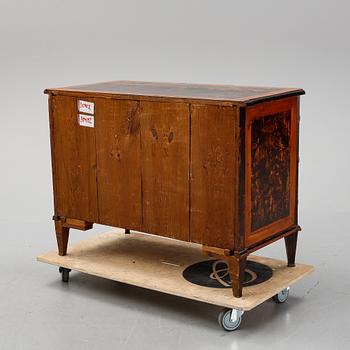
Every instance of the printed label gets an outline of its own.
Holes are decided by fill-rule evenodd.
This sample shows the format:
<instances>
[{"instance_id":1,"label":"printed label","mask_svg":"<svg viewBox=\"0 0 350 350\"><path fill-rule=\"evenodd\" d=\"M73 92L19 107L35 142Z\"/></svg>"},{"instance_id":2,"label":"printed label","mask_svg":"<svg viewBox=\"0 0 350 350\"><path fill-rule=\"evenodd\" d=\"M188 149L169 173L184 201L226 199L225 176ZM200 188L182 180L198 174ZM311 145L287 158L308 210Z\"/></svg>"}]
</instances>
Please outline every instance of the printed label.
<instances>
[{"instance_id":1,"label":"printed label","mask_svg":"<svg viewBox=\"0 0 350 350\"><path fill-rule=\"evenodd\" d=\"M78 121L80 126L82 126L94 128L94 116L79 114L78 117Z\"/></svg>"},{"instance_id":2,"label":"printed label","mask_svg":"<svg viewBox=\"0 0 350 350\"><path fill-rule=\"evenodd\" d=\"M80 100L78 100L78 108L79 112L91 114L94 114L94 104L95 103L86 101Z\"/></svg>"}]
</instances>

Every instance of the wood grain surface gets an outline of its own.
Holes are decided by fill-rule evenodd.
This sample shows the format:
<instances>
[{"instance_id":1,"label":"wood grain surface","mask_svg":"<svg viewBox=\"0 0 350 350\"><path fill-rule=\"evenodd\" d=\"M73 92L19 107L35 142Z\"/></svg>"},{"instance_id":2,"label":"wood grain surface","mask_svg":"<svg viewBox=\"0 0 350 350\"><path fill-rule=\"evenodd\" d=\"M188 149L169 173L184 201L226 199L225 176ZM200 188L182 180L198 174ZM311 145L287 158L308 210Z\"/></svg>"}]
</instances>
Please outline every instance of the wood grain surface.
<instances>
[{"instance_id":1,"label":"wood grain surface","mask_svg":"<svg viewBox=\"0 0 350 350\"><path fill-rule=\"evenodd\" d=\"M235 133L236 107L231 107L200 105L192 105L191 114L191 218L191 241L210 246L233 249L234 245L235 215L235 184L236 180L235 163L236 158L235 139Z\"/></svg>"},{"instance_id":2,"label":"wood grain surface","mask_svg":"<svg viewBox=\"0 0 350 350\"><path fill-rule=\"evenodd\" d=\"M100 223L113 226L134 229L141 229L142 225L142 213L141 170L140 121L139 102L135 101L119 100L109 100L100 98L96 100L96 120L95 124L96 136L96 146L98 170L98 203L100 215Z\"/></svg>"},{"instance_id":3,"label":"wood grain surface","mask_svg":"<svg viewBox=\"0 0 350 350\"><path fill-rule=\"evenodd\" d=\"M53 177L55 192L55 215L64 216L85 220L92 222L98 222L97 196L96 172L97 167L95 147L95 128L80 127L77 121L77 99L73 97L63 96L54 96L50 99L51 119L51 141L53 152L52 163L53 161Z\"/></svg>"},{"instance_id":4,"label":"wood grain surface","mask_svg":"<svg viewBox=\"0 0 350 350\"><path fill-rule=\"evenodd\" d=\"M190 137L189 122L189 104L175 103L162 103L140 102L141 126L142 182L143 204L143 231L183 240L189 240L189 143Z\"/></svg>"}]
</instances>

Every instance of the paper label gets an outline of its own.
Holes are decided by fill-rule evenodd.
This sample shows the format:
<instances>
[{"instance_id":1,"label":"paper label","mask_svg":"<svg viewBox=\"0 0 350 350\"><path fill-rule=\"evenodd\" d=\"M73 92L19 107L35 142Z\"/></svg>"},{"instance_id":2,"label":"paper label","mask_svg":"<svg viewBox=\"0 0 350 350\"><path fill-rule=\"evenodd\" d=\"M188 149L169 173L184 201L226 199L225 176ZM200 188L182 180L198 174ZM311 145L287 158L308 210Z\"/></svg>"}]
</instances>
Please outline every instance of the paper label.
<instances>
[{"instance_id":1,"label":"paper label","mask_svg":"<svg viewBox=\"0 0 350 350\"><path fill-rule=\"evenodd\" d=\"M94 114L94 104L95 103L86 101L80 100L78 100L78 108L79 112L91 114Z\"/></svg>"},{"instance_id":2,"label":"paper label","mask_svg":"<svg viewBox=\"0 0 350 350\"><path fill-rule=\"evenodd\" d=\"M78 117L78 121L80 126L82 126L94 128L94 117L93 115L89 115L79 114Z\"/></svg>"}]
</instances>

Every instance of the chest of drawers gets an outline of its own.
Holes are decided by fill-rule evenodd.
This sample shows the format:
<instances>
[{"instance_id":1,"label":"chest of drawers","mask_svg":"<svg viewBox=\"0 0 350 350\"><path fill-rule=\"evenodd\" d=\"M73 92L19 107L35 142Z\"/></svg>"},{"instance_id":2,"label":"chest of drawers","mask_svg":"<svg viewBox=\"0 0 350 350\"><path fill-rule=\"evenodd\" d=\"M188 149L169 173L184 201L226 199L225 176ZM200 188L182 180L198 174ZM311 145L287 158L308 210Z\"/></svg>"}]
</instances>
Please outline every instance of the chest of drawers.
<instances>
[{"instance_id":1,"label":"chest of drawers","mask_svg":"<svg viewBox=\"0 0 350 350\"><path fill-rule=\"evenodd\" d=\"M49 107L56 234L60 256L66 254L70 228L86 230L96 223L154 234L180 240L202 244L204 253L225 259L228 263L234 297L241 297L245 263L250 253L280 238L285 239L289 267L294 265L297 236L299 229L297 218L298 140L299 96L305 92L299 89L156 83L118 81L44 90L49 96Z\"/></svg>"}]
</instances>

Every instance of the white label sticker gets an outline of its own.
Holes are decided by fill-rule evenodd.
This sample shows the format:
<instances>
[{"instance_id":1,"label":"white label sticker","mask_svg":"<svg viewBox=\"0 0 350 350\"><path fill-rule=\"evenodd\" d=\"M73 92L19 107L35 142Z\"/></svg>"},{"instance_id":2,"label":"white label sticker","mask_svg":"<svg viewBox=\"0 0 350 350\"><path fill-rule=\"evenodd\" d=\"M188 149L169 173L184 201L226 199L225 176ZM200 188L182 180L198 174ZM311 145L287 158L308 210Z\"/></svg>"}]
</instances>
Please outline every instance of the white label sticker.
<instances>
[{"instance_id":1,"label":"white label sticker","mask_svg":"<svg viewBox=\"0 0 350 350\"><path fill-rule=\"evenodd\" d=\"M95 103L86 101L80 100L78 100L78 108L79 112L91 114L94 114L94 104Z\"/></svg>"},{"instance_id":2,"label":"white label sticker","mask_svg":"<svg viewBox=\"0 0 350 350\"><path fill-rule=\"evenodd\" d=\"M82 126L94 128L94 116L79 114L78 117L78 121L80 126Z\"/></svg>"}]
</instances>

